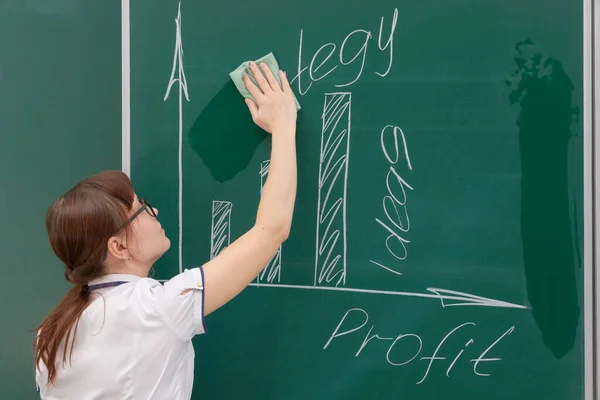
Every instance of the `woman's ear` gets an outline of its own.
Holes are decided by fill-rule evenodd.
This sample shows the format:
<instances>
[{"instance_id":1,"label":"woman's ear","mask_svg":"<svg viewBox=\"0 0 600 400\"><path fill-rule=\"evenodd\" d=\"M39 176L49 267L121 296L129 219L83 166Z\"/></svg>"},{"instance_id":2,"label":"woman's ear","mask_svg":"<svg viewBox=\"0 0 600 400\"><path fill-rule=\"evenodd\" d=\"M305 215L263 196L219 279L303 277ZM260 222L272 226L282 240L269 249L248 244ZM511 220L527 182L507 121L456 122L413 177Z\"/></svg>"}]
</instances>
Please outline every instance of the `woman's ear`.
<instances>
[{"instance_id":1,"label":"woman's ear","mask_svg":"<svg viewBox=\"0 0 600 400\"><path fill-rule=\"evenodd\" d=\"M126 260L130 259L130 255L125 236L112 236L108 241L107 248L110 255L117 259L122 260Z\"/></svg>"}]
</instances>

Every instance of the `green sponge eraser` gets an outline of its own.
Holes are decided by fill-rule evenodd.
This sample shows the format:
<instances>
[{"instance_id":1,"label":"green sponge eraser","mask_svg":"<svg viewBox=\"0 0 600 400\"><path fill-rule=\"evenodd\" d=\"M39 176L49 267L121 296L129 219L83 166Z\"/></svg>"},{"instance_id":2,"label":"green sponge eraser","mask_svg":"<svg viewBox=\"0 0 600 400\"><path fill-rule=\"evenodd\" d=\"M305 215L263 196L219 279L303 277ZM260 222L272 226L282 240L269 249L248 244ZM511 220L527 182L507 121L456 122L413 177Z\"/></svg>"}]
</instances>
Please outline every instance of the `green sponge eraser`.
<instances>
[{"instance_id":1,"label":"green sponge eraser","mask_svg":"<svg viewBox=\"0 0 600 400\"><path fill-rule=\"evenodd\" d=\"M255 100L246 88L242 78L246 72L252 80L256 83L256 81L249 67L249 61L246 61L229 74L236 87L243 97ZM280 86L281 82L279 75L279 65L272 52L254 62L257 64L265 63L274 75ZM301 109L300 105L296 97L293 93L297 110Z\"/></svg>"}]
</instances>

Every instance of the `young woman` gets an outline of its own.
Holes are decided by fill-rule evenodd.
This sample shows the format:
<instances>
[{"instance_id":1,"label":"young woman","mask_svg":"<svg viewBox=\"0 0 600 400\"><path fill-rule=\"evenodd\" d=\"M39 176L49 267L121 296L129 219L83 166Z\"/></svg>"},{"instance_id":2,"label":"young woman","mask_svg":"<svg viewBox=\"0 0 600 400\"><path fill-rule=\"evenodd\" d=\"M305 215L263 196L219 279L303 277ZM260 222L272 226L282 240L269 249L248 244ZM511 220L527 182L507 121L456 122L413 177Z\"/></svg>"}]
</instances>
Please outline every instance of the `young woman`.
<instances>
[{"instance_id":1,"label":"young woman","mask_svg":"<svg viewBox=\"0 0 600 400\"><path fill-rule=\"evenodd\" d=\"M127 176L119 171L104 172L82 181L51 205L47 215L46 224L52 249L66 266L65 277L75 285L38 328L34 347L37 382L42 399L52 400L123 399L190 400L193 381L194 353L191 338L206 331L204 317L228 302L245 288L271 259L289 235L296 193L296 110L294 98L287 77L280 72L281 87L266 65L258 66L252 63L251 70L257 84L245 76L244 83L256 101L246 101L255 123L272 135L271 166L262 194L254 226L215 258L199 268L186 270L163 285L147 276L151 267L170 248L170 242L156 217L158 213L147 201L137 197Z\"/></svg>"}]
</instances>

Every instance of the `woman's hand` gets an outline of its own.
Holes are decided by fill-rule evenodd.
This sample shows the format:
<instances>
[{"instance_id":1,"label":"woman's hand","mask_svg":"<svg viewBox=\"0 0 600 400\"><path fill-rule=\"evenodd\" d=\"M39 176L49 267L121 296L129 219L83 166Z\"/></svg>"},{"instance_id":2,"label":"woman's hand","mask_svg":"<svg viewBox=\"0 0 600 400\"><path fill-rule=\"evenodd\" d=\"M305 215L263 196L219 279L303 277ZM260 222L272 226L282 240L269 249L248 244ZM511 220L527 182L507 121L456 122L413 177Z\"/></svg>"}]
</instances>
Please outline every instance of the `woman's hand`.
<instances>
[{"instance_id":1,"label":"woman's hand","mask_svg":"<svg viewBox=\"0 0 600 400\"><path fill-rule=\"evenodd\" d=\"M297 113L295 101L292 91L286 76L282 71L279 71L279 75L282 85L280 86L273 74L266 64L261 63L260 67L262 74L255 62L251 62L249 67L258 84L258 88L246 73L244 74L243 80L246 87L256 101L249 99L245 99L254 122L268 133L272 133L296 131L288 128L295 128Z\"/></svg>"}]
</instances>

